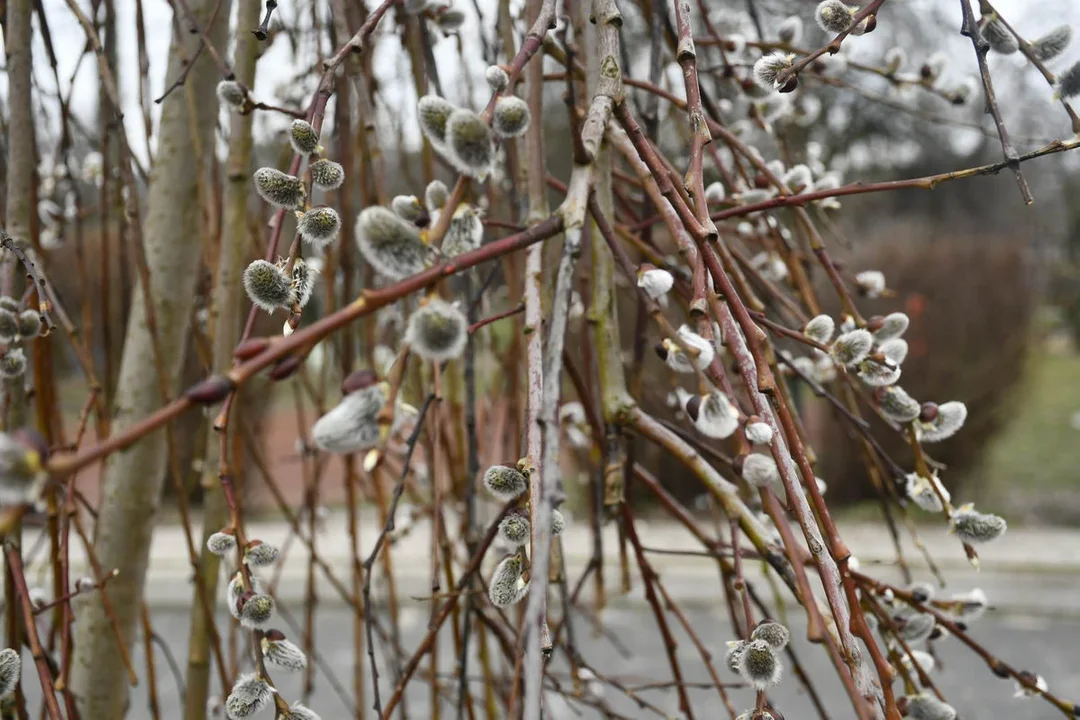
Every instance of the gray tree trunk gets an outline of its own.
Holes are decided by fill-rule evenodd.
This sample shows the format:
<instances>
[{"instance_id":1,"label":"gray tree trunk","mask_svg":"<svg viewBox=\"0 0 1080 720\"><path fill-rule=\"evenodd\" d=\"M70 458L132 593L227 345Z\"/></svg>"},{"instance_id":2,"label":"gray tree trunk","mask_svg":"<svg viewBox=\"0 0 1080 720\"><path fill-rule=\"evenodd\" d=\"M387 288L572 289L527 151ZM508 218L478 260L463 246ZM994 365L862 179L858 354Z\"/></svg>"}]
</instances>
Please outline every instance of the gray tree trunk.
<instances>
[{"instance_id":1,"label":"gray tree trunk","mask_svg":"<svg viewBox=\"0 0 1080 720\"><path fill-rule=\"evenodd\" d=\"M200 54L183 87L171 93L162 105L155 162L150 181L147 212L142 234L150 276L150 302L156 319L162 356L173 394L184 357L201 254L199 184L206 181L206 168L196 151L212 152L212 132L217 112L215 88L219 76L207 52ZM155 432L123 452L112 455L106 464L94 547L104 568L120 570L108 587L124 642L131 648L142 597L152 532L163 483L166 457L163 431ZM77 623L71 683L82 718L123 718L129 700L126 673L108 620L97 594L92 595ZM134 291L115 400L113 430L122 431L162 405L142 283ZM170 82L182 72L182 59L194 57L200 35L187 32L188 23L180 17L180 34L172 39L166 80ZM218 49L224 47L230 2L223 0L210 37ZM188 0L192 11L205 28L215 4L214 0Z\"/></svg>"},{"instance_id":2,"label":"gray tree trunk","mask_svg":"<svg viewBox=\"0 0 1080 720\"><path fill-rule=\"evenodd\" d=\"M224 191L222 236L211 313L213 328L213 367L215 372L224 372L232 365L232 352L240 338L241 308L247 308L241 282L245 251L248 246L248 201L251 193L252 115L231 111L229 144ZM216 599L221 559L206 549L205 540L228 521L228 511L218 479L219 437L211 427L206 451L202 546L199 568L207 595L212 602ZM211 652L209 628L214 621L205 615L196 587L193 597L189 645L185 711L185 720L203 720L206 716L210 682ZM238 81L251 88L255 81L258 41L248 29L257 27L260 21L261 0L239 0L237 16L237 38L234 59L234 71ZM237 418L228 426L230 435L238 431Z\"/></svg>"}]
</instances>

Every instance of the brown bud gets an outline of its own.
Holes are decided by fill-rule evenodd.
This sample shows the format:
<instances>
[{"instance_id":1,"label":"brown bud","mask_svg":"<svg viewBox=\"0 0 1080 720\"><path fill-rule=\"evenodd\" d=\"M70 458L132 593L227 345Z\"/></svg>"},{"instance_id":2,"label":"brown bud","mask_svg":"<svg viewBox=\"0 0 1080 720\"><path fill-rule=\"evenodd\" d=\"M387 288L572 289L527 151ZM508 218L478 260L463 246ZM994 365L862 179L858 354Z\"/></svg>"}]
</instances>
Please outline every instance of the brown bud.
<instances>
[{"instance_id":1,"label":"brown bud","mask_svg":"<svg viewBox=\"0 0 1080 720\"><path fill-rule=\"evenodd\" d=\"M278 361L268 374L271 380L278 381L286 379L294 374L300 367L303 363L304 357L297 355L288 355Z\"/></svg>"},{"instance_id":2,"label":"brown bud","mask_svg":"<svg viewBox=\"0 0 1080 720\"><path fill-rule=\"evenodd\" d=\"M277 629L270 629L264 632L264 637L268 640L274 642L281 641L286 639L286 635L281 631Z\"/></svg>"},{"instance_id":3,"label":"brown bud","mask_svg":"<svg viewBox=\"0 0 1080 720\"><path fill-rule=\"evenodd\" d=\"M873 390L872 396L875 402L880 405L886 395L887 387L878 387Z\"/></svg>"},{"instance_id":4,"label":"brown bud","mask_svg":"<svg viewBox=\"0 0 1080 720\"><path fill-rule=\"evenodd\" d=\"M866 326L866 329L871 332L875 332L881 329L884 324L884 317L880 315L875 315L868 319Z\"/></svg>"},{"instance_id":5,"label":"brown bud","mask_svg":"<svg viewBox=\"0 0 1080 720\"><path fill-rule=\"evenodd\" d=\"M699 416L700 409L703 399L701 395L694 395L686 402L685 410L692 421L696 422Z\"/></svg>"},{"instance_id":6,"label":"brown bud","mask_svg":"<svg viewBox=\"0 0 1080 720\"><path fill-rule=\"evenodd\" d=\"M251 338L240 343L233 351L234 358L240 361L245 361L250 359L259 354L270 345L270 339L263 337Z\"/></svg>"},{"instance_id":7,"label":"brown bud","mask_svg":"<svg viewBox=\"0 0 1080 720\"><path fill-rule=\"evenodd\" d=\"M920 75L922 79L927 80L932 79L934 75L933 69L927 64L923 64L920 69Z\"/></svg>"},{"instance_id":8,"label":"brown bud","mask_svg":"<svg viewBox=\"0 0 1080 720\"><path fill-rule=\"evenodd\" d=\"M349 394L356 391L368 388L378 382L378 378L375 372L369 369L364 369L353 372L342 380L341 390L345 394Z\"/></svg>"},{"instance_id":9,"label":"brown bud","mask_svg":"<svg viewBox=\"0 0 1080 720\"><path fill-rule=\"evenodd\" d=\"M191 387L185 392L185 397L199 404L208 405L220 402L236 389L236 383L227 376L219 375L213 375Z\"/></svg>"},{"instance_id":10,"label":"brown bud","mask_svg":"<svg viewBox=\"0 0 1080 720\"><path fill-rule=\"evenodd\" d=\"M741 476L744 463L748 455L743 454L736 457L733 461L732 465L733 469L737 475Z\"/></svg>"},{"instance_id":11,"label":"brown bud","mask_svg":"<svg viewBox=\"0 0 1080 720\"><path fill-rule=\"evenodd\" d=\"M783 94L790 93L797 89L799 83L797 76L791 76L778 90L778 92Z\"/></svg>"},{"instance_id":12,"label":"brown bud","mask_svg":"<svg viewBox=\"0 0 1080 720\"><path fill-rule=\"evenodd\" d=\"M921 407L919 419L923 422L932 422L937 419L939 411L937 403L929 402L925 402Z\"/></svg>"},{"instance_id":13,"label":"brown bud","mask_svg":"<svg viewBox=\"0 0 1080 720\"><path fill-rule=\"evenodd\" d=\"M745 424L749 425L750 424L762 422L761 416L754 414L746 418Z\"/></svg>"},{"instance_id":14,"label":"brown bud","mask_svg":"<svg viewBox=\"0 0 1080 720\"><path fill-rule=\"evenodd\" d=\"M872 32L876 29L877 22L876 14L867 17L864 23L865 28L864 30L864 34L868 34Z\"/></svg>"},{"instance_id":15,"label":"brown bud","mask_svg":"<svg viewBox=\"0 0 1080 720\"><path fill-rule=\"evenodd\" d=\"M901 714L906 716L908 708L908 698L905 696L901 696L903 697L898 698L896 702L897 709Z\"/></svg>"},{"instance_id":16,"label":"brown bud","mask_svg":"<svg viewBox=\"0 0 1080 720\"><path fill-rule=\"evenodd\" d=\"M668 351L663 343L657 343L654 348L657 355L661 360L666 361L668 355Z\"/></svg>"},{"instance_id":17,"label":"brown bud","mask_svg":"<svg viewBox=\"0 0 1080 720\"><path fill-rule=\"evenodd\" d=\"M763 173L755 174L754 180L754 184L755 188L760 189L766 189L770 187L770 181L768 177Z\"/></svg>"},{"instance_id":18,"label":"brown bud","mask_svg":"<svg viewBox=\"0 0 1080 720\"><path fill-rule=\"evenodd\" d=\"M252 590L247 590L242 594L238 597L236 604L237 609L241 611L244 606L255 594Z\"/></svg>"},{"instance_id":19,"label":"brown bud","mask_svg":"<svg viewBox=\"0 0 1080 720\"><path fill-rule=\"evenodd\" d=\"M1006 679L1010 678L1010 673L1004 663L1000 661L996 661L991 667L991 671L998 677Z\"/></svg>"},{"instance_id":20,"label":"brown bud","mask_svg":"<svg viewBox=\"0 0 1080 720\"><path fill-rule=\"evenodd\" d=\"M742 80L741 85L742 90L746 93L752 93L757 86L751 78L746 78Z\"/></svg>"},{"instance_id":21,"label":"brown bud","mask_svg":"<svg viewBox=\"0 0 1080 720\"><path fill-rule=\"evenodd\" d=\"M656 266L648 262L644 262L640 264L638 271L639 273L643 273L651 271L657 269Z\"/></svg>"}]
</instances>

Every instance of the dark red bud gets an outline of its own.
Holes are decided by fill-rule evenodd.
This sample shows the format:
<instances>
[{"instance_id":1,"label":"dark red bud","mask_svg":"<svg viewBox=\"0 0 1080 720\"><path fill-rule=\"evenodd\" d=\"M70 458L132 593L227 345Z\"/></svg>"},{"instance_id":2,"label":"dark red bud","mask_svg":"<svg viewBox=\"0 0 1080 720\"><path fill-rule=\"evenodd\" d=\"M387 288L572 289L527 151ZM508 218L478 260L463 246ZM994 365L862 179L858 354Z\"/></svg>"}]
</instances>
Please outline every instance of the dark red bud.
<instances>
[{"instance_id":1,"label":"dark red bud","mask_svg":"<svg viewBox=\"0 0 1080 720\"><path fill-rule=\"evenodd\" d=\"M742 471L745 461L748 456L744 454L736 457L733 461L733 469L738 475L742 476Z\"/></svg>"},{"instance_id":2,"label":"dark red bud","mask_svg":"<svg viewBox=\"0 0 1080 720\"><path fill-rule=\"evenodd\" d=\"M741 86L742 90L746 93L750 93L754 91L756 87L757 87L752 79L746 78L741 82Z\"/></svg>"},{"instance_id":3,"label":"dark red bud","mask_svg":"<svg viewBox=\"0 0 1080 720\"><path fill-rule=\"evenodd\" d=\"M881 329L884 325L885 318L880 315L875 315L868 319L866 329L871 332L875 332Z\"/></svg>"},{"instance_id":4,"label":"dark red bud","mask_svg":"<svg viewBox=\"0 0 1080 720\"><path fill-rule=\"evenodd\" d=\"M233 354L235 359L242 361L248 360L259 354L270 345L270 339L263 337L251 338L240 343L234 350Z\"/></svg>"},{"instance_id":5,"label":"dark red bud","mask_svg":"<svg viewBox=\"0 0 1080 720\"><path fill-rule=\"evenodd\" d=\"M922 404L919 419L923 422L932 422L937 419L939 413L938 404L931 402Z\"/></svg>"},{"instance_id":6,"label":"dark red bud","mask_svg":"<svg viewBox=\"0 0 1080 720\"><path fill-rule=\"evenodd\" d=\"M297 355L288 355L278 361L276 365L271 370L269 374L270 379L277 381L286 379L294 374L300 367L303 363L304 358Z\"/></svg>"},{"instance_id":7,"label":"dark red bud","mask_svg":"<svg viewBox=\"0 0 1080 720\"><path fill-rule=\"evenodd\" d=\"M760 189L766 189L770 187L770 182L768 177L762 173L760 173L754 176L754 184L755 188Z\"/></svg>"},{"instance_id":8,"label":"dark red bud","mask_svg":"<svg viewBox=\"0 0 1080 720\"><path fill-rule=\"evenodd\" d=\"M228 376L215 375L205 379L188 389L184 396L198 404L208 405L220 402L236 389L236 384Z\"/></svg>"},{"instance_id":9,"label":"dark red bud","mask_svg":"<svg viewBox=\"0 0 1080 720\"><path fill-rule=\"evenodd\" d=\"M251 598L255 596L255 592L248 590L241 594L237 600L236 604L237 610L242 610L245 605Z\"/></svg>"},{"instance_id":10,"label":"dark red bud","mask_svg":"<svg viewBox=\"0 0 1080 720\"><path fill-rule=\"evenodd\" d=\"M274 642L281 641L286 639L286 635L281 631L277 629L270 629L264 632L264 637L268 640Z\"/></svg>"},{"instance_id":11,"label":"dark red bud","mask_svg":"<svg viewBox=\"0 0 1080 720\"><path fill-rule=\"evenodd\" d=\"M355 371L343 379L341 387L343 394L347 394L370 387L379 380L375 372L369 369Z\"/></svg>"},{"instance_id":12,"label":"dark red bud","mask_svg":"<svg viewBox=\"0 0 1080 720\"><path fill-rule=\"evenodd\" d=\"M696 422L699 416L701 404L703 400L701 395L695 395L688 400L685 407L687 413L691 420Z\"/></svg>"}]
</instances>

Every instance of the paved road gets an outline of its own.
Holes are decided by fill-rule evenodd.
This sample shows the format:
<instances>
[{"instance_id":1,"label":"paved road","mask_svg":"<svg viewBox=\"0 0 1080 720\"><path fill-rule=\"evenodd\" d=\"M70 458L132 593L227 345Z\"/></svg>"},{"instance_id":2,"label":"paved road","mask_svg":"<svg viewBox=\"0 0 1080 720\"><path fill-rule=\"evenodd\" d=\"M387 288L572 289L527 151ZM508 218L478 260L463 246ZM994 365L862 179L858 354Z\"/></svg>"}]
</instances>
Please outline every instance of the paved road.
<instances>
[{"instance_id":1,"label":"paved road","mask_svg":"<svg viewBox=\"0 0 1080 720\"><path fill-rule=\"evenodd\" d=\"M1061 695L1080 700L1080 621L1014 616L989 615L972 627L977 639L1019 667L1039 671ZM616 676L629 686L670 680L671 671L649 611L639 606L607 609L603 620L621 648L607 639L594 636L581 618L577 630L583 655L601 674ZM1061 714L1039 699L1013 699L1013 683L993 677L984 665L954 638L936 644L942 666L933 678L961 712L961 720L1044 719L1061 718ZM326 605L319 613L316 631L323 662L347 686L351 686L351 615L342 606ZM820 648L807 645L799 636L794 646L834 718L850 718L852 712ZM182 663L187 643L187 612L179 608L163 608L154 612L154 625ZM731 633L726 619L715 612L697 609L688 611L690 622L710 649L720 656ZM817 717L790 671L773 697L789 720ZM354 716L321 671L310 704L327 720L342 720ZM687 636L675 628L684 675L688 681L707 682L708 677ZM403 613L403 642L408 649L415 648L426 629L427 613L414 608ZM177 689L159 655L159 681L166 718L181 718ZM690 694L696 718L725 718L714 690L693 690ZM632 718L658 717L655 712L641 708L610 687L603 695L615 711ZM430 718L428 688L419 683L407 697L409 718ZM671 691L644 691L641 697L672 717L677 717L677 699ZM577 705L577 714L556 698L551 705L553 718L592 718L601 716ZM130 718L147 718L145 684L134 692ZM301 691L299 678L280 675L280 686L286 698L297 699ZM441 670L453 670L451 639L447 635L440 644ZM737 707L751 704L753 695L747 688L729 690ZM23 684L33 696L37 680L27 668ZM443 709L443 718L454 718L455 710L447 701ZM384 702L391 687L383 683ZM143 663L140 652L135 662ZM721 678L731 679L721 670ZM262 717L273 717L269 710Z\"/></svg>"}]
</instances>

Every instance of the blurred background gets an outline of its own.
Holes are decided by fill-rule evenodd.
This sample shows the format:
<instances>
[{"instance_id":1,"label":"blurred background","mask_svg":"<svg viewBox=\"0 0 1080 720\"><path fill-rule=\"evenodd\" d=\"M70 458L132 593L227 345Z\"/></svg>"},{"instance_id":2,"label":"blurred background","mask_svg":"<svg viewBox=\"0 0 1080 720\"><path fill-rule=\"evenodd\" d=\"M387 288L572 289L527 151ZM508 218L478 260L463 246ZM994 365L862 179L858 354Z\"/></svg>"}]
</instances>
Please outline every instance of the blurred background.
<instances>
[{"instance_id":1,"label":"blurred background","mask_svg":"<svg viewBox=\"0 0 1080 720\"><path fill-rule=\"evenodd\" d=\"M1024 166L1037 202L1026 209L1009 173L948 183L933 191L911 190L844 198L844 211L827 221L831 253L850 270L883 269L895 295L866 303L867 314L901 310L911 315L910 352L903 383L919 399L964 400L971 412L965 431L935 448L935 456L949 467L948 482L954 493L1008 516L1011 522L1076 523L1080 513L1080 158L1062 153ZM39 232L59 294L91 322L94 352L116 372L133 276L127 251L117 237L119 197L86 204L76 223L68 199L52 191L59 127L54 105L58 77L81 132L71 139L83 191L91 195L101 186L101 115L95 66L82 55L82 33L61 0L43 0L56 52L55 72L43 46L36 48L36 81L44 98L39 112L42 183ZM846 72L835 82L807 81L793 97L795 121L821 163L841 171L843 182L888 180L950 171L1000 159L1000 145L977 88L962 106L920 89L898 88L875 74ZM888 4L874 33L844 45L848 61L881 68L888 49L901 45L907 53L902 70L912 72L938 52L945 60L940 87L970 87L976 68L969 41L958 34L959 10L950 3L896 0ZM389 29L371 59L376 80L376 129L383 147L389 193L419 193L422 157L412 114L415 98L410 69ZM323 3L281 3L253 92L258 99L302 109L314 88L313 62L329 47L308 32ZM135 37L135 3L117 2L114 26L129 138L143 165L147 156L139 92L155 98L165 88L164 60L172 27L170 6L161 0L143 2L149 73L141 85ZM1019 56L990 55L990 65L1008 128L1020 153L1072 134L1045 81ZM873 493L848 434L808 392L802 399L813 444L830 447L818 472L829 484L834 498L860 514ZM454 102L479 104L486 96L480 52L473 64L459 62L465 48L491 43L490 32L471 12L460 36L445 38L433 47L444 93ZM298 465L296 420L286 402L278 413L275 395L253 386L245 398L252 434L281 466ZM1060 23L1080 22L1080 4L1065 0L1003 0L997 5L1027 37L1037 37ZM790 13L805 18L804 46L816 47L825 37L812 23L813 2L756 0L766 37ZM288 119L272 112L255 115L258 164L283 165L286 151L278 139ZM202 418L187 418L181 454L191 460L191 491L197 500ZM645 22L626 7L624 48L647 43ZM548 167L563 180L570 172L565 143L550 141ZM693 495L696 483L661 465L656 472L678 495ZM668 387L648 387L644 401L654 412L671 416ZM682 144L685 122L661 107L664 136ZM199 333L189 348L189 381L201 376ZM67 410L76 415L83 401L80 382L74 376ZM675 95L683 94L677 68L668 68L663 85ZM1061 69L1080 58L1080 41L1052 64ZM565 131L562 113L551 113L548 138ZM77 272L76 233L90 272ZM904 445L882 432L883 442L904 459ZM328 482L326 502L340 502L337 482ZM632 336L633 313L627 308L623 338ZM719 9L716 22L744 22ZM778 110L765 98L760 109L765 117ZM631 53L624 61L632 68L646 60ZM254 503L268 502L253 480ZM260 316L263 334L280 330ZM551 88L550 103L559 104L560 87ZM223 150L227 124L217 133ZM252 218L261 212L252 195ZM290 499L300 499L299 479Z\"/></svg>"}]
</instances>

